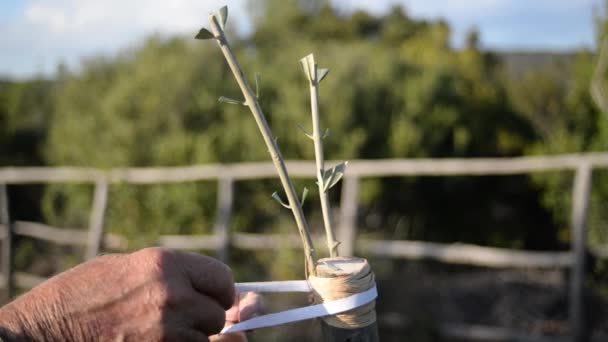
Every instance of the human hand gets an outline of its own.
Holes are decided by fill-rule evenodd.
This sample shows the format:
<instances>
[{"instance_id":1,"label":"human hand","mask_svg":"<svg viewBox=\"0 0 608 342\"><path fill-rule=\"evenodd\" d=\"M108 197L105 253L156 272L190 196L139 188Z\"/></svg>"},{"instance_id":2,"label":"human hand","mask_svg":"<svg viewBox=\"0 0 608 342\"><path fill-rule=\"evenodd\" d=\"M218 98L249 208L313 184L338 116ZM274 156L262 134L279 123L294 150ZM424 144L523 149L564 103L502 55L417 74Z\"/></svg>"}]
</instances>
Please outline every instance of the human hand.
<instances>
[{"instance_id":1,"label":"human hand","mask_svg":"<svg viewBox=\"0 0 608 342\"><path fill-rule=\"evenodd\" d=\"M101 256L56 276L0 309L0 332L7 340L56 341L208 341L208 336L218 333L225 324L226 310L232 306L234 297L234 282L230 269L222 263L212 258L195 254L159 248L147 248L134 253Z\"/></svg>"},{"instance_id":2,"label":"human hand","mask_svg":"<svg viewBox=\"0 0 608 342\"><path fill-rule=\"evenodd\" d=\"M263 304L261 298L257 293L251 292L247 292L243 293L238 293L235 299L235 303L226 313L226 326L230 326L242 321L255 317L261 313ZM247 338L244 332L240 332L236 333L210 336L210 342L247 342Z\"/></svg>"}]
</instances>

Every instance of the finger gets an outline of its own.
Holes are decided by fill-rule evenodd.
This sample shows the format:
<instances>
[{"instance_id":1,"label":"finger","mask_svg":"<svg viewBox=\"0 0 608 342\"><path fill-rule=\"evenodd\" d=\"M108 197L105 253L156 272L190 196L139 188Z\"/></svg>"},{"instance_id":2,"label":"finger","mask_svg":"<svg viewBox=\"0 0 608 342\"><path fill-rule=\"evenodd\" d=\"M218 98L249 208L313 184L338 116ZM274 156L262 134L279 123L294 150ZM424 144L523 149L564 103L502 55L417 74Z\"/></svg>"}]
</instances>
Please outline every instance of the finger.
<instances>
[{"instance_id":1,"label":"finger","mask_svg":"<svg viewBox=\"0 0 608 342\"><path fill-rule=\"evenodd\" d=\"M209 337L209 341L212 342L246 342L248 341L246 336L245 333L239 332L240 333L235 333L218 335L214 335Z\"/></svg>"},{"instance_id":2,"label":"finger","mask_svg":"<svg viewBox=\"0 0 608 342\"><path fill-rule=\"evenodd\" d=\"M239 308L239 312L238 321L241 321L249 319L259 315L263 312L263 304L262 297L258 293L252 292L248 292L240 294Z\"/></svg>"},{"instance_id":3,"label":"finger","mask_svg":"<svg viewBox=\"0 0 608 342\"><path fill-rule=\"evenodd\" d=\"M192 294L187 297L185 302L178 308L179 314L189 327L204 333L208 336L219 333L225 325L225 312L223 307L222 307L214 300L205 295L192 291Z\"/></svg>"},{"instance_id":4,"label":"finger","mask_svg":"<svg viewBox=\"0 0 608 342\"><path fill-rule=\"evenodd\" d=\"M181 266L186 276L190 281L193 288L197 291L217 300L224 309L228 309L232 306L235 292L234 281L230 268L222 262L212 258L192 253L184 252L180 252L176 255L179 259L177 264Z\"/></svg>"},{"instance_id":5,"label":"finger","mask_svg":"<svg viewBox=\"0 0 608 342\"><path fill-rule=\"evenodd\" d=\"M238 293L235 303L226 313L226 322L232 324L252 318L259 315L263 312L263 304L262 297L258 294L254 292L244 292L242 293Z\"/></svg>"},{"instance_id":6,"label":"finger","mask_svg":"<svg viewBox=\"0 0 608 342\"><path fill-rule=\"evenodd\" d=\"M238 303L235 303L230 309L226 311L226 315L225 320L227 324L234 324L239 322L240 320L240 314L239 307Z\"/></svg>"}]
</instances>

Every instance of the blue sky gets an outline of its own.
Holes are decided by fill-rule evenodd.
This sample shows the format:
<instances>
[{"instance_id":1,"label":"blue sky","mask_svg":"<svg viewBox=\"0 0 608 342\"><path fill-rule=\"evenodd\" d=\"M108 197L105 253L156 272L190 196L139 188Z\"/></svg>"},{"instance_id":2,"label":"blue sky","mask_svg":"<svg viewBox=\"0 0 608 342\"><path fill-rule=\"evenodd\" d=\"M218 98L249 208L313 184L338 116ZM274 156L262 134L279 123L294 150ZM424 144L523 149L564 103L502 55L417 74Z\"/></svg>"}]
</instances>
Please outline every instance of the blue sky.
<instances>
[{"instance_id":1,"label":"blue sky","mask_svg":"<svg viewBox=\"0 0 608 342\"><path fill-rule=\"evenodd\" d=\"M1 0L0 5L0 75L16 78L26 78L38 74L51 75L60 61L76 67L82 57L102 54L111 56L119 50L137 43L142 38L152 33L173 34L192 34L204 23L209 12L227 3L230 9L232 22L242 23L239 30L246 31L250 24L246 10L247 0ZM518 49L548 50L559 51L585 47L593 48L594 35L592 21L592 7L601 5L603 0L334 0L333 4L346 12L361 8L380 15L395 4L402 4L411 16L423 18L445 18L453 29L452 42L457 46L463 41L465 32L472 27L478 27L481 32L481 41L484 47L503 50Z\"/></svg>"}]
</instances>

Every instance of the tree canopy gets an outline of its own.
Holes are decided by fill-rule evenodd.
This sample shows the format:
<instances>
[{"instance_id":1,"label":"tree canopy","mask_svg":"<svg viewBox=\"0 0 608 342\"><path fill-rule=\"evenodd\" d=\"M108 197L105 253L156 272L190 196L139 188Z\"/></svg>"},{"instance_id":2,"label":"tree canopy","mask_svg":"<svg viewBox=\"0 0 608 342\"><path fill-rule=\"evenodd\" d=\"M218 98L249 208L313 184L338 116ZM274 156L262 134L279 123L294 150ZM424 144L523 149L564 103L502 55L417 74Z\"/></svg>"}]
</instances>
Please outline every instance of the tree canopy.
<instances>
[{"instance_id":1,"label":"tree canopy","mask_svg":"<svg viewBox=\"0 0 608 342\"><path fill-rule=\"evenodd\" d=\"M233 37L240 61L252 80L255 71L261 74L260 100L286 159L313 159L313 150L304 135L298 133L298 124L309 127L309 94L297 60L313 51L319 64L332 70L321 86L321 123L331 131L325 142L327 159L450 157L496 157L604 150L608 139L606 117L591 99L588 88L597 58L592 51L580 51L567 63L550 62L521 73L509 73L501 56L479 47L480 32L472 29L461 49L450 46L450 26L442 20L422 20L411 17L403 7L395 7L380 17L361 11L342 13L326 1L312 2L267 0L250 4L254 18L252 33L246 37ZM77 71L62 69L53 81L2 82L0 89L0 157L4 165L46 164L102 167L165 166L268 160L266 151L253 120L243 106L218 103L218 96L240 98L240 93L217 47L188 37L153 37L113 57L89 57ZM568 217L572 174L556 174L514 177L393 178L381 180L366 180L363 184L360 223L364 233L388 238L472 242L497 246L547 249L568 242ZM107 227L132 239L135 244L146 244L162 233L201 233L210 231L215 213L216 184L202 181L193 185L115 186L111 190ZM270 197L279 182L265 181L238 184L233 229L251 231L272 229L287 233L287 220ZM85 186L49 185L42 200L44 219L59 226L86 226L91 190ZM596 243L607 243L605 205L608 192L603 171L598 173L593 192L592 240ZM605 35L606 17L599 12L597 22L601 30L598 39ZM320 216L313 201L305 208L314 221Z\"/></svg>"}]
</instances>

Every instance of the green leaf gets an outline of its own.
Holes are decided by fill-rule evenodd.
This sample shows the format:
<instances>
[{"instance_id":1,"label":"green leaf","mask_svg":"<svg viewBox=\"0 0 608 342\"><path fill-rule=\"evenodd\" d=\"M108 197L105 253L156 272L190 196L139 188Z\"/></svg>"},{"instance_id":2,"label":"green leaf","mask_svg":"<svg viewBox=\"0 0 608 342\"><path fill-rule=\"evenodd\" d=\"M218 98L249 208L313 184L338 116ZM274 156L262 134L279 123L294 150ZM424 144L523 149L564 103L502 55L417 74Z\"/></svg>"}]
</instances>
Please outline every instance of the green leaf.
<instances>
[{"instance_id":1,"label":"green leaf","mask_svg":"<svg viewBox=\"0 0 608 342\"><path fill-rule=\"evenodd\" d=\"M304 186L301 202L301 206L303 206L307 197L308 193L308 189L305 187Z\"/></svg>"},{"instance_id":2,"label":"green leaf","mask_svg":"<svg viewBox=\"0 0 608 342\"><path fill-rule=\"evenodd\" d=\"M324 69L317 69L317 83L319 83L326 77L330 70L326 68L322 68Z\"/></svg>"},{"instance_id":3,"label":"green leaf","mask_svg":"<svg viewBox=\"0 0 608 342\"><path fill-rule=\"evenodd\" d=\"M309 139L314 140L314 138L311 134L307 133L303 126L299 124L297 124L297 126Z\"/></svg>"},{"instance_id":4,"label":"green leaf","mask_svg":"<svg viewBox=\"0 0 608 342\"><path fill-rule=\"evenodd\" d=\"M261 81L260 80L260 74L256 72L255 75L256 94L256 98L260 99L259 98L259 86Z\"/></svg>"},{"instance_id":5,"label":"green leaf","mask_svg":"<svg viewBox=\"0 0 608 342\"><path fill-rule=\"evenodd\" d=\"M241 101L226 97L222 96L217 99L219 100L217 101L232 104L236 104L245 105L247 104L243 101Z\"/></svg>"},{"instance_id":6,"label":"green leaf","mask_svg":"<svg viewBox=\"0 0 608 342\"><path fill-rule=\"evenodd\" d=\"M219 18L219 23L223 31L225 28L225 27L227 20L228 14L228 10L227 6L222 6L218 12Z\"/></svg>"},{"instance_id":7,"label":"green leaf","mask_svg":"<svg viewBox=\"0 0 608 342\"><path fill-rule=\"evenodd\" d=\"M333 169L328 169L323 171L322 172L323 180L322 182L323 192L325 192L327 188L327 185L331 180L333 172Z\"/></svg>"},{"instance_id":8,"label":"green leaf","mask_svg":"<svg viewBox=\"0 0 608 342\"><path fill-rule=\"evenodd\" d=\"M322 139L324 139L328 137L329 135L329 128L327 128L324 133L322 137Z\"/></svg>"},{"instance_id":9,"label":"green leaf","mask_svg":"<svg viewBox=\"0 0 608 342\"><path fill-rule=\"evenodd\" d=\"M276 191L270 196L274 199L280 204L284 207L288 209L290 209L290 206L288 204L284 203L280 196L279 195Z\"/></svg>"},{"instance_id":10,"label":"green leaf","mask_svg":"<svg viewBox=\"0 0 608 342\"><path fill-rule=\"evenodd\" d=\"M328 181L326 183L324 180L324 191L328 190L337 184L343 176L345 172L346 166L349 163L346 161L334 166L331 171L331 175Z\"/></svg>"},{"instance_id":11,"label":"green leaf","mask_svg":"<svg viewBox=\"0 0 608 342\"><path fill-rule=\"evenodd\" d=\"M201 28L197 35L196 34L195 39L205 40L208 39L212 39L216 37L210 32L210 31L205 28Z\"/></svg>"}]
</instances>

